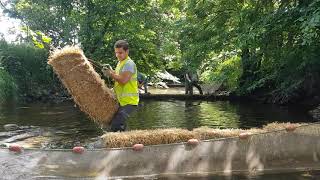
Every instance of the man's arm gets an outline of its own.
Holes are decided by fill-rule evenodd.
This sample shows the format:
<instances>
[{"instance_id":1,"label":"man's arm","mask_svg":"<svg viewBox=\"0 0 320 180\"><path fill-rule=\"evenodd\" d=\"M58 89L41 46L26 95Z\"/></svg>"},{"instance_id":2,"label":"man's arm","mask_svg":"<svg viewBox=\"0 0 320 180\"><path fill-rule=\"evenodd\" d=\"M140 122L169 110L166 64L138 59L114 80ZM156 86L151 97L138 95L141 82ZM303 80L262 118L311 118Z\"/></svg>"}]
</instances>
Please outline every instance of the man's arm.
<instances>
[{"instance_id":1,"label":"man's arm","mask_svg":"<svg viewBox=\"0 0 320 180\"><path fill-rule=\"evenodd\" d=\"M189 77L189 73L187 73L186 72L185 77L187 81L187 82L191 82L191 78Z\"/></svg>"},{"instance_id":2,"label":"man's arm","mask_svg":"<svg viewBox=\"0 0 320 180\"><path fill-rule=\"evenodd\" d=\"M126 71L122 72L118 75L114 72L116 71L110 71L110 76L116 81L120 84L123 85L127 83L131 78L133 74L134 73L129 72L131 71Z\"/></svg>"}]
</instances>

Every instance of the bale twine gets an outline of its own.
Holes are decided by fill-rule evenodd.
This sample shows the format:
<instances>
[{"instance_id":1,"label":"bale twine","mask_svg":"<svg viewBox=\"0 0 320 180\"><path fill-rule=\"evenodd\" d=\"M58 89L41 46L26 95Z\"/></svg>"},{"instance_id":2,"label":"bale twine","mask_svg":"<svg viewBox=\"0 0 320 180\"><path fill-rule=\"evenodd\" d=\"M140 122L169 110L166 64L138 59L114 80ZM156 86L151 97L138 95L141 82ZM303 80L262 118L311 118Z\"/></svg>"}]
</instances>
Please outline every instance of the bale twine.
<instances>
[{"instance_id":1,"label":"bale twine","mask_svg":"<svg viewBox=\"0 0 320 180\"><path fill-rule=\"evenodd\" d=\"M56 50L50 55L48 63L52 66L54 71L72 96L75 103L79 106L80 110L88 114L90 118L100 125L105 125L109 123L114 115L118 108L118 104L113 93L105 84L104 80L102 80L98 73L96 73L93 67L87 59L84 54L82 50L78 47L72 47L68 46L60 50Z\"/></svg>"},{"instance_id":2,"label":"bale twine","mask_svg":"<svg viewBox=\"0 0 320 180\"><path fill-rule=\"evenodd\" d=\"M175 143L186 142L190 139L207 140L212 139L234 137L238 137L242 133L258 134L280 130L284 130L286 125L290 124L298 127L302 124L282 123L272 123L267 125L260 129L255 128L247 129L216 129L204 127L197 128L191 131L184 129L179 129L175 128L171 129L165 129L143 130L136 130L125 132L117 132L115 133L109 132L102 136L102 139L106 147L111 148L131 147L135 144L151 145L168 144Z\"/></svg>"}]
</instances>

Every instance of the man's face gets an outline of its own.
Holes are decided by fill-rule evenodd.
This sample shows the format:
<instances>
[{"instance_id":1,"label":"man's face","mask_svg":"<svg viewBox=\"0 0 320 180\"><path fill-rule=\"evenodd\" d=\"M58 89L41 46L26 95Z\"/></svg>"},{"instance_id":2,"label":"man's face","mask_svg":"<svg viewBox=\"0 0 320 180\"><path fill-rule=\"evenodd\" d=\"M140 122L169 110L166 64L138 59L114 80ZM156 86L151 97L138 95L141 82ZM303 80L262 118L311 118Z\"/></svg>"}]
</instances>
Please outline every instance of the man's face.
<instances>
[{"instance_id":1,"label":"man's face","mask_svg":"<svg viewBox=\"0 0 320 180\"><path fill-rule=\"evenodd\" d=\"M129 50L125 50L122 48L115 48L115 52L116 56L119 61L125 60L128 55Z\"/></svg>"}]
</instances>

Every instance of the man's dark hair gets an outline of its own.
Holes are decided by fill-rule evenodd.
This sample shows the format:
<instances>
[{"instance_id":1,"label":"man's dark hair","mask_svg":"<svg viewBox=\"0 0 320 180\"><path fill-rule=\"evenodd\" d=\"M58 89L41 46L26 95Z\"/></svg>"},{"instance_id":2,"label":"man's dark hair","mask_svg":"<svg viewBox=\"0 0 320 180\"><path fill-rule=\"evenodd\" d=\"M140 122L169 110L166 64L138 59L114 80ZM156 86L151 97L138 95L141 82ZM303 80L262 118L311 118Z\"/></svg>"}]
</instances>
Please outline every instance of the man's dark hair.
<instances>
[{"instance_id":1,"label":"man's dark hair","mask_svg":"<svg viewBox=\"0 0 320 180\"><path fill-rule=\"evenodd\" d=\"M123 48L123 50L127 51L129 49L129 45L127 41L125 40L119 40L115 43L114 48Z\"/></svg>"}]
</instances>

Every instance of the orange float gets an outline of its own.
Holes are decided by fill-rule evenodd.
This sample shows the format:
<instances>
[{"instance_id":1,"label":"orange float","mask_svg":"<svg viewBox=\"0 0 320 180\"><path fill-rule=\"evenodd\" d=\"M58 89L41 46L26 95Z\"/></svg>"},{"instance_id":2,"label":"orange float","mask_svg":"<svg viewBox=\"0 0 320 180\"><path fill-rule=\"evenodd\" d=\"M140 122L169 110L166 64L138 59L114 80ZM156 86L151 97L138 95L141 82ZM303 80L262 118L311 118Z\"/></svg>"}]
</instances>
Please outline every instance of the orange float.
<instances>
[{"instance_id":1,"label":"orange float","mask_svg":"<svg viewBox=\"0 0 320 180\"><path fill-rule=\"evenodd\" d=\"M74 152L72 153L82 154L85 150L85 148L80 146L75 146L77 147L74 147L72 151Z\"/></svg>"},{"instance_id":2,"label":"orange float","mask_svg":"<svg viewBox=\"0 0 320 180\"><path fill-rule=\"evenodd\" d=\"M134 144L132 147L134 151L142 151L144 147L144 145L142 144Z\"/></svg>"},{"instance_id":3,"label":"orange float","mask_svg":"<svg viewBox=\"0 0 320 180\"><path fill-rule=\"evenodd\" d=\"M189 139L187 143L188 145L192 145L195 146L199 144L199 140L197 139Z\"/></svg>"},{"instance_id":4,"label":"orange float","mask_svg":"<svg viewBox=\"0 0 320 180\"><path fill-rule=\"evenodd\" d=\"M20 145L16 144L12 144L9 146L9 150L17 153L21 153L23 149Z\"/></svg>"},{"instance_id":5,"label":"orange float","mask_svg":"<svg viewBox=\"0 0 320 180\"><path fill-rule=\"evenodd\" d=\"M240 139L247 139L253 134L246 132L244 133L240 133L239 136Z\"/></svg>"},{"instance_id":6,"label":"orange float","mask_svg":"<svg viewBox=\"0 0 320 180\"><path fill-rule=\"evenodd\" d=\"M287 132L292 132L298 127L292 124L289 124L288 126L287 124L285 128Z\"/></svg>"}]
</instances>

